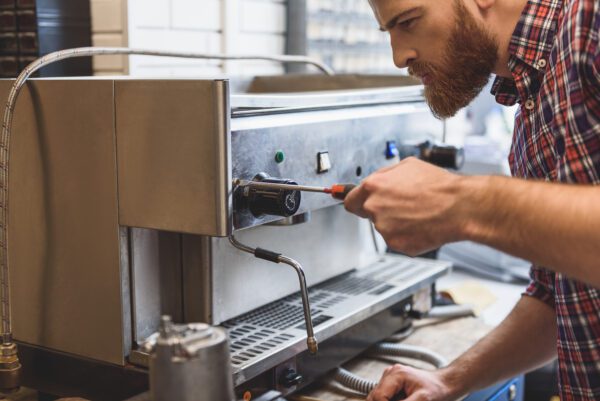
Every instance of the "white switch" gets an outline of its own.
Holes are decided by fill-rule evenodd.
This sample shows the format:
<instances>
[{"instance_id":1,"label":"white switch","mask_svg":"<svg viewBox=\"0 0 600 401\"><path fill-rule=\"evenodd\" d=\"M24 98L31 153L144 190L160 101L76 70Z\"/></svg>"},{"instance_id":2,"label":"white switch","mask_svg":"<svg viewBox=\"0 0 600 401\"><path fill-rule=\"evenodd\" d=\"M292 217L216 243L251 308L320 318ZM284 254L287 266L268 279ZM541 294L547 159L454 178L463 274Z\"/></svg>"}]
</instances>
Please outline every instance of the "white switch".
<instances>
[{"instance_id":1,"label":"white switch","mask_svg":"<svg viewBox=\"0 0 600 401\"><path fill-rule=\"evenodd\" d=\"M317 155L317 172L320 173L324 173L330 170L332 166L331 167L331 163L328 152L319 152Z\"/></svg>"}]
</instances>

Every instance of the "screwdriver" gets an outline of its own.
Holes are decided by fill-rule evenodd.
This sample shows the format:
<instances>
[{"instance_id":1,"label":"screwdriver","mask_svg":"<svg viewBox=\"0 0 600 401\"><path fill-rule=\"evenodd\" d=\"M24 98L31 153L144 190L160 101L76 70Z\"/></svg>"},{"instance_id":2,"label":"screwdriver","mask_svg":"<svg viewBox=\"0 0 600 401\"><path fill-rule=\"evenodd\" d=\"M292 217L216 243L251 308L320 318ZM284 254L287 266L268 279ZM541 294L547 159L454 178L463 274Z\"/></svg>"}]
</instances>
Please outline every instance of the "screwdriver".
<instances>
[{"instance_id":1,"label":"screwdriver","mask_svg":"<svg viewBox=\"0 0 600 401\"><path fill-rule=\"evenodd\" d=\"M330 194L334 199L344 200L348 193L354 189L357 186L353 184L335 184L330 187L322 187L287 184L282 184L265 182L236 179L233 184L242 187L250 187L268 189L275 189L297 191L314 192Z\"/></svg>"}]
</instances>

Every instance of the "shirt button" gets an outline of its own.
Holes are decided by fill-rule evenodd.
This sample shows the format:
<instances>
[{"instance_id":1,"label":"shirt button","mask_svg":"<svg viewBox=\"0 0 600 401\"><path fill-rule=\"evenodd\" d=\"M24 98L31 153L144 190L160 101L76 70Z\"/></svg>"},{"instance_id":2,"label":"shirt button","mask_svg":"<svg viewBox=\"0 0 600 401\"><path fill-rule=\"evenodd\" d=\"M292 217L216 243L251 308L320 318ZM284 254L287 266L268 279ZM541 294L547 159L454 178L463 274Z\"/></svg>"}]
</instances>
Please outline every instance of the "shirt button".
<instances>
[{"instance_id":1,"label":"shirt button","mask_svg":"<svg viewBox=\"0 0 600 401\"><path fill-rule=\"evenodd\" d=\"M528 99L525 103L525 108L530 111L534 109L535 105L535 103L532 99Z\"/></svg>"},{"instance_id":2,"label":"shirt button","mask_svg":"<svg viewBox=\"0 0 600 401\"><path fill-rule=\"evenodd\" d=\"M545 68L547 64L546 60L544 59L540 59L537 63L537 67L541 69Z\"/></svg>"}]
</instances>

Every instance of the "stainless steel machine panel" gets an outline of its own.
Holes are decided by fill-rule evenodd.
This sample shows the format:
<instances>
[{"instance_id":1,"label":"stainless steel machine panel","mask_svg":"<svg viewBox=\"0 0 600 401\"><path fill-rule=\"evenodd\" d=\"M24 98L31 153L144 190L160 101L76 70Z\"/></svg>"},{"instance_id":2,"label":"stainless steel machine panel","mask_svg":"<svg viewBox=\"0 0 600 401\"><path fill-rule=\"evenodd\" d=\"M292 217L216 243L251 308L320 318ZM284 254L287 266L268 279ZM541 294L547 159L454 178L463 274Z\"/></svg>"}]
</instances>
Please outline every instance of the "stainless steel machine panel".
<instances>
[{"instance_id":1,"label":"stainless steel machine panel","mask_svg":"<svg viewBox=\"0 0 600 401\"><path fill-rule=\"evenodd\" d=\"M450 262L445 262L399 256L386 255L375 262L361 269L355 270L312 287L310 291L312 302L311 307L316 335L320 343L402 300L409 298L421 289L426 289L439 277L447 273L451 266ZM300 297L297 293L226 322L222 325L229 329L234 374L234 383L238 385L306 350L306 335Z\"/></svg>"},{"instance_id":2,"label":"stainless steel machine panel","mask_svg":"<svg viewBox=\"0 0 600 401\"><path fill-rule=\"evenodd\" d=\"M424 295L430 296L430 286L441 276L450 271L451 264L447 262L393 255L382 255L375 261L361 268L337 276L309 288L311 302L312 320L318 341L323 342L394 305L404 300L404 309L395 312L406 317L409 310L414 306L416 294L424 291ZM224 322L222 326L228 329L234 380L234 384L238 386L279 365L288 362L306 350L306 334L301 300L299 293L294 293ZM135 351L132 356L137 364L148 365L148 355L143 351ZM261 288L274 288L273 283L264 283ZM240 296L241 299L249 299L249 296ZM318 353L312 358L320 358Z\"/></svg>"},{"instance_id":3,"label":"stainless steel machine panel","mask_svg":"<svg viewBox=\"0 0 600 401\"><path fill-rule=\"evenodd\" d=\"M229 127L229 102L228 82L223 80L116 80L115 85L115 108L119 187L119 221L121 225L206 235L225 236L230 233L230 199L231 185Z\"/></svg>"},{"instance_id":4,"label":"stainless steel machine panel","mask_svg":"<svg viewBox=\"0 0 600 401\"><path fill-rule=\"evenodd\" d=\"M286 227L272 226L261 226L239 232L236 237L244 243L282 253L299 261L304 269L308 285L312 285L353 269L363 267L377 260L380 256L374 246L370 223L346 212L341 204L314 212L310 221L299 225ZM202 292L212 294L211 323L217 324L253 309L298 291L298 280L295 272L286 265L273 264L240 252L232 247L227 240L215 238L212 241L212 282Z\"/></svg>"},{"instance_id":5,"label":"stainless steel machine panel","mask_svg":"<svg viewBox=\"0 0 600 401\"><path fill-rule=\"evenodd\" d=\"M118 220L117 180L114 127L113 82L109 80L33 80L24 88L16 107L11 154L9 253L11 268L11 295L15 338L19 341L116 364L123 364L125 355L131 347L131 315L129 289L129 274L126 239L121 236ZM0 80L0 97L6 99L12 81ZM122 238L126 243L121 253Z\"/></svg>"},{"instance_id":6,"label":"stainless steel machine panel","mask_svg":"<svg viewBox=\"0 0 600 401\"><path fill-rule=\"evenodd\" d=\"M259 327L273 317L292 324L273 332L280 342L263 354L250 348L234 348L233 360L238 384L267 372L285 359L305 352L307 335L294 312L300 306L296 294L304 274L310 287L316 338L323 341L368 320L369 315L408 301L418 288L429 288L435 279L449 269L448 264L388 257L384 263L370 223L346 212L338 201L325 194L304 194L296 219L254 214L234 203L233 178L251 179L259 172L309 185L329 186L336 183L356 183L379 168L398 161L386 155L386 142L402 143L442 137L443 123L433 118L421 98L421 86L360 92L337 87L334 94L285 94L286 102L277 107L280 97L262 93L259 97L231 94L228 80L169 80L80 78L32 81L25 88L16 107L11 166L9 250L15 338L47 355L111 364L127 371L126 357L137 353L136 344L157 329L161 314L168 313L180 321L201 321L229 326L233 341L245 338L248 324L254 333L269 327ZM258 259L228 236L234 234L239 242L284 254L302 264L283 265L281 257ZM272 306L292 308L290 314L269 315ZM0 81L0 96L6 97L12 81ZM343 295L347 285L367 288L362 292ZM331 166L319 168L318 156L326 153ZM308 77L283 82L299 88ZM265 319L250 322L257 310ZM333 78L339 86L349 80ZM330 79L319 79L326 87Z\"/></svg>"},{"instance_id":7,"label":"stainless steel machine panel","mask_svg":"<svg viewBox=\"0 0 600 401\"><path fill-rule=\"evenodd\" d=\"M285 93L289 94L293 93L342 91L349 90L383 88L414 87L422 91L423 87L421 81L410 76L392 75L341 74L331 76L310 74L312 75L300 74L288 74L284 75L276 76L253 77L244 92L255 94L259 94L268 93L272 94L279 93Z\"/></svg>"},{"instance_id":8,"label":"stainless steel machine panel","mask_svg":"<svg viewBox=\"0 0 600 401\"><path fill-rule=\"evenodd\" d=\"M232 130L232 143L233 177L250 180L258 173L263 172L275 177L292 178L300 184L322 186L329 186L335 183L357 183L378 169L399 162L397 158L386 158L386 142L393 141L398 144L428 134L434 137L442 135L443 125L440 121L432 123L429 110L423 102L408 102L403 104L362 106L337 109L289 112L264 116L234 117L231 122ZM250 211L237 208L234 214L234 229L250 227L281 219L273 215L254 216ZM315 210L340 203L331 197L320 194L303 193L299 213ZM332 167L327 171L319 172L318 157L326 151ZM283 152L286 160L279 162L275 157L277 152Z\"/></svg>"}]
</instances>

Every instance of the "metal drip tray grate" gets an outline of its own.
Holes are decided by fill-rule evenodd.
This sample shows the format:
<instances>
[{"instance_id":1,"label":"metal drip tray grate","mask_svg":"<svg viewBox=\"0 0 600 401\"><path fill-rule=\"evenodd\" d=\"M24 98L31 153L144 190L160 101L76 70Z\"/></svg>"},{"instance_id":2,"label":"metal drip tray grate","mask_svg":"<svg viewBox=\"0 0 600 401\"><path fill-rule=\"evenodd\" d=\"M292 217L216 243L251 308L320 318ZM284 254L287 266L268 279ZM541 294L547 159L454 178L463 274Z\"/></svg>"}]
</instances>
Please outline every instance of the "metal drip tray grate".
<instances>
[{"instance_id":1,"label":"metal drip tray grate","mask_svg":"<svg viewBox=\"0 0 600 401\"><path fill-rule=\"evenodd\" d=\"M301 297L298 293L266 305L260 308L223 323L222 326L228 329L233 366L239 366L253 359L261 356L264 352L278 348L283 344L298 337L297 330L305 330L304 319ZM332 317L324 313L324 311L345 300L347 297L320 290L313 287L309 292L309 296L314 328L328 320ZM292 333L286 331L292 329Z\"/></svg>"},{"instance_id":2,"label":"metal drip tray grate","mask_svg":"<svg viewBox=\"0 0 600 401\"><path fill-rule=\"evenodd\" d=\"M257 326L271 329L284 330L297 324L304 319L303 314L303 308L284 301L277 301L266 306L236 318L233 322L236 323L257 325ZM311 308L311 313L315 315L321 312L321 310Z\"/></svg>"},{"instance_id":3,"label":"metal drip tray grate","mask_svg":"<svg viewBox=\"0 0 600 401\"><path fill-rule=\"evenodd\" d=\"M449 263L398 256L390 256L363 269L352 271L309 288L309 298L311 305L313 324L317 338L321 341L348 327L361 321L361 314L365 314L363 318L407 297L420 288L429 285L439 276L450 269ZM246 380L294 355L305 348L306 335L304 318L300 294L296 293L227 321L222 324L228 331L230 340L231 358L235 377Z\"/></svg>"},{"instance_id":4,"label":"metal drip tray grate","mask_svg":"<svg viewBox=\"0 0 600 401\"><path fill-rule=\"evenodd\" d=\"M349 295L358 295L366 293L383 284L385 284L381 281L373 280L361 277L356 277L352 275L348 275L342 279L338 279L330 280L320 285L319 288L327 291Z\"/></svg>"}]
</instances>

